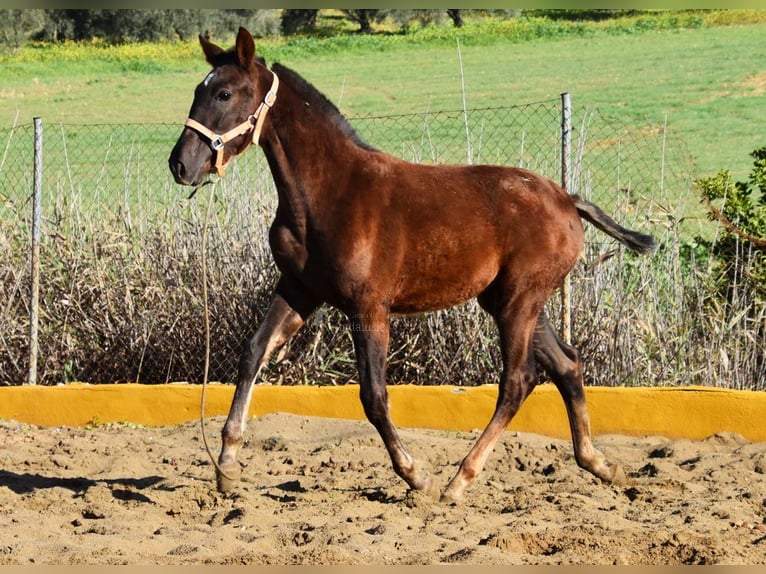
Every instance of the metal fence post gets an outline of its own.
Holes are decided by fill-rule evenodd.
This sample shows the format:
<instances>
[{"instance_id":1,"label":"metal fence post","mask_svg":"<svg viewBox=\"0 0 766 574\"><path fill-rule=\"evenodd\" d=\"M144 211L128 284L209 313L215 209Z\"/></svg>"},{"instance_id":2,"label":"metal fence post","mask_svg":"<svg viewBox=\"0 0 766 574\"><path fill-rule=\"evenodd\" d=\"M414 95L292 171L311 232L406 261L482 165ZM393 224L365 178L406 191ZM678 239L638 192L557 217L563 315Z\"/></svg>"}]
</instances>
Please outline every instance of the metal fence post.
<instances>
[{"instance_id":1,"label":"metal fence post","mask_svg":"<svg viewBox=\"0 0 766 574\"><path fill-rule=\"evenodd\" d=\"M39 289L40 275L39 262L41 227L41 216L43 133L42 118L34 117L34 163L32 229L31 278L30 329L29 356L29 371L27 384L34 386L37 382L38 337L39 305Z\"/></svg>"},{"instance_id":2,"label":"metal fence post","mask_svg":"<svg viewBox=\"0 0 766 574\"><path fill-rule=\"evenodd\" d=\"M569 169L571 153L571 141L572 119L571 99L568 91L561 94L562 109L561 126L561 185L568 193L570 188L569 175ZM571 280L568 274L562 287L562 299L561 330L564 341L569 344L571 343Z\"/></svg>"}]
</instances>

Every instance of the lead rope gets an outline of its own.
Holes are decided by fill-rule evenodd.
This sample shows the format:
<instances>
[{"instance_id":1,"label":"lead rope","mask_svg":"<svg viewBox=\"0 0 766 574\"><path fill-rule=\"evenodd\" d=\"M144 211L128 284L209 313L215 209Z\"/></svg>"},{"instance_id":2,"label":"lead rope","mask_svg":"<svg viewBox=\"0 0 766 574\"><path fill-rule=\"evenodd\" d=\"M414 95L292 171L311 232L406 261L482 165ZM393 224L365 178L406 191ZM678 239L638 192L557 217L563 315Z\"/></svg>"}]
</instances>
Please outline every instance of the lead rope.
<instances>
[{"instance_id":1,"label":"lead rope","mask_svg":"<svg viewBox=\"0 0 766 574\"><path fill-rule=\"evenodd\" d=\"M207 208L203 225L201 241L201 264L203 307L205 339L205 355L202 388L200 403L200 421L203 444L207 453L217 472L225 478L231 481L236 481L236 479L228 475L223 471L212 453L207 440L205 428L205 412L206 392L208 380L210 357L210 330L209 309L208 300L206 252L207 234L208 225L214 201L214 189L211 189ZM212 182L208 180L204 185Z\"/></svg>"}]
</instances>

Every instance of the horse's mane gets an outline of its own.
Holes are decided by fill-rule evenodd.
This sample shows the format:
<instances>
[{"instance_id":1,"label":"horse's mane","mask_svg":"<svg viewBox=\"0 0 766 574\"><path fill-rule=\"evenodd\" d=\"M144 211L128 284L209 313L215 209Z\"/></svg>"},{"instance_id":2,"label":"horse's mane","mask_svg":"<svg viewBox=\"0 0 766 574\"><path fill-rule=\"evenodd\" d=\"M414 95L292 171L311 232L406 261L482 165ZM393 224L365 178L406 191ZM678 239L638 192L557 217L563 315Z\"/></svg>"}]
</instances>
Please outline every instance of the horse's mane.
<instances>
[{"instance_id":1,"label":"horse's mane","mask_svg":"<svg viewBox=\"0 0 766 574\"><path fill-rule=\"evenodd\" d=\"M365 142L333 103L316 88L296 72L278 63L274 63L272 69L279 77L281 82L286 82L315 110L329 118L334 125L357 145L365 150L378 151L377 149Z\"/></svg>"}]
</instances>

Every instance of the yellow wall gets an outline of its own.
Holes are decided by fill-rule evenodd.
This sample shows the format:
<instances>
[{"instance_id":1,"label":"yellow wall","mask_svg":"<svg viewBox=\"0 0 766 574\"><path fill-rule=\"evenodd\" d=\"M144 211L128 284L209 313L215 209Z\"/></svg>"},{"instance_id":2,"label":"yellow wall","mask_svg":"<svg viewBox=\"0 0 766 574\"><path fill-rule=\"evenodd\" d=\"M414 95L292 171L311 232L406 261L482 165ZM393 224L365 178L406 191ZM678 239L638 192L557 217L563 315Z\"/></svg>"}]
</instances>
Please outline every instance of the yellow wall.
<instances>
[{"instance_id":1,"label":"yellow wall","mask_svg":"<svg viewBox=\"0 0 766 574\"><path fill-rule=\"evenodd\" d=\"M668 388L630 388L586 387L593 434L658 435L674 438L704 438L721 431L737 432L752 441L766 441L766 393L698 387ZM28 386L0 388L0 418L44 426L83 426L90 423L129 422L145 425L167 425L199 419L201 387L187 384L147 385L130 384L110 385L71 384L57 387ZM497 393L496 385L469 388L446 386L426 387L410 385L389 386L392 418L398 426L459 430L483 429L492 414ZM358 386L322 387L305 386L293 387L262 385L254 389L251 415L256 416L274 412L287 412L300 415L355 419L363 419L364 415L358 398ZM569 428L562 400L552 384L544 384L534 390L510 425L511 429L562 438L569 438ZM233 385L211 384L207 388L206 417L227 414L233 393Z\"/></svg>"}]
</instances>

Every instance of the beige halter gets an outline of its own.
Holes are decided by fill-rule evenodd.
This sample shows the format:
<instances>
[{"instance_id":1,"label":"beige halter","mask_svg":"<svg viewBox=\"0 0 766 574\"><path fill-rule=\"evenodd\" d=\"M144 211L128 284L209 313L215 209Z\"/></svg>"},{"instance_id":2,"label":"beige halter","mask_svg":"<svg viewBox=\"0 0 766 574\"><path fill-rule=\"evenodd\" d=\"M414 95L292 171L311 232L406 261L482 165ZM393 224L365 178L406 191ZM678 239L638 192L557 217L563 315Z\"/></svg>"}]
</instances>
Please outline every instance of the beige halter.
<instances>
[{"instance_id":1,"label":"beige halter","mask_svg":"<svg viewBox=\"0 0 766 574\"><path fill-rule=\"evenodd\" d=\"M265 95L263 100L254 113L247 117L245 121L220 136L192 118L187 118L185 125L193 129L209 139L211 147L216 152L215 171L220 177L224 177L223 150L225 143L253 129L252 142L258 146L262 128L267 112L275 104L279 82L278 76L272 72L273 76L272 86Z\"/></svg>"}]
</instances>

